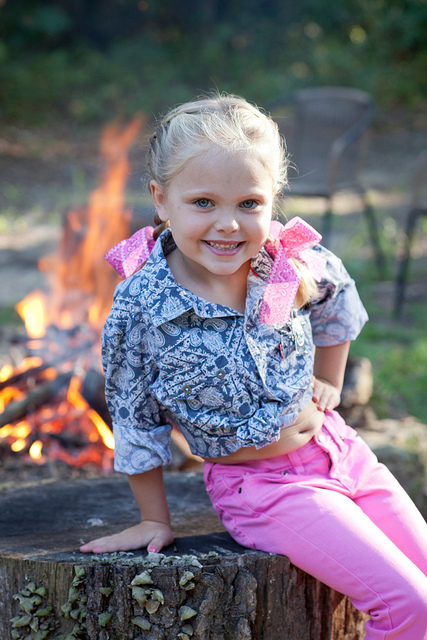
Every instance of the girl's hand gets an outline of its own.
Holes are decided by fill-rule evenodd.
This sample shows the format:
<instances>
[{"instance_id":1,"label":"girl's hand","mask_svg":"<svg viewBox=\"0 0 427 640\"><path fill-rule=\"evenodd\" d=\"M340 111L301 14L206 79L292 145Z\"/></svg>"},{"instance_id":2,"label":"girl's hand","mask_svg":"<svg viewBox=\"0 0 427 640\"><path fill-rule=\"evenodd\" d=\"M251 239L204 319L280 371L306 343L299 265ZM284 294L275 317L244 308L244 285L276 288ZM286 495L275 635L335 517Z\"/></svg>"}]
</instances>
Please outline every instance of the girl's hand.
<instances>
[{"instance_id":1,"label":"girl's hand","mask_svg":"<svg viewBox=\"0 0 427 640\"><path fill-rule=\"evenodd\" d=\"M340 401L340 392L336 387L326 380L325 380L312 376L312 384L313 392L312 399L317 405L317 410L324 412L330 411L339 405Z\"/></svg>"},{"instance_id":2,"label":"girl's hand","mask_svg":"<svg viewBox=\"0 0 427 640\"><path fill-rule=\"evenodd\" d=\"M104 553L120 551L129 551L146 547L148 551L155 552L159 552L163 547L172 543L174 538L172 531L169 525L159 522L145 520L140 523L125 530L119 533L94 540L80 547L80 552Z\"/></svg>"}]
</instances>

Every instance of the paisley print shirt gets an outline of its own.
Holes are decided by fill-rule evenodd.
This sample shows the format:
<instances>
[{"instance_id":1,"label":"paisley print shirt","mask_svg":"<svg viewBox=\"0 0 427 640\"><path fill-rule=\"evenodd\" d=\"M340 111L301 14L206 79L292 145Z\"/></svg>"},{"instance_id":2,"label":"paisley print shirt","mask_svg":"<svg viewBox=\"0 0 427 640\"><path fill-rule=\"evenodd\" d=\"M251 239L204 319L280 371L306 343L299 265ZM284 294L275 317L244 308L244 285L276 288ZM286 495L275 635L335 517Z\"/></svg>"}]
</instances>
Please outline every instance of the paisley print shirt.
<instances>
[{"instance_id":1,"label":"paisley print shirt","mask_svg":"<svg viewBox=\"0 0 427 640\"><path fill-rule=\"evenodd\" d=\"M356 338L368 317L352 280L338 258L320 245L311 248L327 259L317 297L302 309L293 311L287 324L264 324L259 321L261 302L273 260L263 248L253 259L248 281L245 313L203 299L176 283L164 256L176 248L169 228L160 237L143 269L119 284L116 289L112 308L103 330L102 347L103 365L106 377L106 398L112 419L115 439L115 470L129 474L140 473L170 462L170 433L174 423L179 427L194 454L204 457L216 457L232 453L244 446L263 447L278 440L281 429L294 423L298 414L312 400L311 379L313 370L314 346L331 346Z\"/></svg>"}]
</instances>

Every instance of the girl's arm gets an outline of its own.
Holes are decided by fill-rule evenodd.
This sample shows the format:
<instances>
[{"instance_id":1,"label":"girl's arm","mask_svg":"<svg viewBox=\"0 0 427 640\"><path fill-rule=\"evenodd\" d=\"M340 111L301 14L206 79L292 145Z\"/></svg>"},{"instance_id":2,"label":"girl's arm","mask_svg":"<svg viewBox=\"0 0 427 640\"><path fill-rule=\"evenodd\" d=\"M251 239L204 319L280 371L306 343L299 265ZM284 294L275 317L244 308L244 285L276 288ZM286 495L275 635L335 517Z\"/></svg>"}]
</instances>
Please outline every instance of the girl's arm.
<instances>
[{"instance_id":1,"label":"girl's arm","mask_svg":"<svg viewBox=\"0 0 427 640\"><path fill-rule=\"evenodd\" d=\"M313 390L313 400L317 405L318 411L326 411L331 410L339 405L344 376L349 350L350 342L345 342L341 344L327 347L316 347L314 363Z\"/></svg>"},{"instance_id":2,"label":"girl's arm","mask_svg":"<svg viewBox=\"0 0 427 640\"><path fill-rule=\"evenodd\" d=\"M159 552L161 548L173 543L173 535L170 522L170 516L165 493L162 466L143 473L129 476L127 477L141 513L141 522L116 534L94 540L80 547L80 551L84 552L101 553L119 551L128 551L147 547L148 551Z\"/></svg>"}]
</instances>

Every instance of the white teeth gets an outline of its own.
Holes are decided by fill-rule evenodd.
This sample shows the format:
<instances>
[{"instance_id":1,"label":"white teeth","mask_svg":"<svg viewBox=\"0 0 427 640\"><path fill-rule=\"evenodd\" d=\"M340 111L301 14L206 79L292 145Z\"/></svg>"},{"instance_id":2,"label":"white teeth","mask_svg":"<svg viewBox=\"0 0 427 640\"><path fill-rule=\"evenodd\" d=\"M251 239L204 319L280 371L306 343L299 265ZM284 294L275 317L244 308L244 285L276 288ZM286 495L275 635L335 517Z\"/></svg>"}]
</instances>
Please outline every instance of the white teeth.
<instances>
[{"instance_id":1,"label":"white teeth","mask_svg":"<svg viewBox=\"0 0 427 640\"><path fill-rule=\"evenodd\" d=\"M213 247L221 250L234 249L238 247L240 243L228 244L224 244L212 242L208 242L206 243Z\"/></svg>"}]
</instances>

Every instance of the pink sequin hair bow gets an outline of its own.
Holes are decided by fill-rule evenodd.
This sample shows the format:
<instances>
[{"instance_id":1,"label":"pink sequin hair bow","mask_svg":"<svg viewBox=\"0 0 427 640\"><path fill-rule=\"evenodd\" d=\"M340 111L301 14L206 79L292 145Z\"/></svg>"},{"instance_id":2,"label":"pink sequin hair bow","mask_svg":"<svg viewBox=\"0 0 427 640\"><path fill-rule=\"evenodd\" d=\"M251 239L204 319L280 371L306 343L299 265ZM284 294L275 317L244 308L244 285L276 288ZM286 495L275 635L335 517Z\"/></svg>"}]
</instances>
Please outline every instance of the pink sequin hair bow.
<instances>
[{"instance_id":1,"label":"pink sequin hair bow","mask_svg":"<svg viewBox=\"0 0 427 640\"><path fill-rule=\"evenodd\" d=\"M277 221L272 221L270 231L276 241L265 243L265 249L274 259L260 308L260 322L270 324L287 323L290 319L295 299L301 280L301 275L292 258L299 260L307 266L315 280L319 282L325 268L326 260L315 252L310 251L310 248L318 244L322 237L314 228L299 217L295 217L284 225Z\"/></svg>"},{"instance_id":2,"label":"pink sequin hair bow","mask_svg":"<svg viewBox=\"0 0 427 640\"><path fill-rule=\"evenodd\" d=\"M153 234L154 228L149 226L140 229L129 238L123 240L109 250L104 257L123 278L126 278L133 274L149 257L154 246Z\"/></svg>"},{"instance_id":3,"label":"pink sequin hair bow","mask_svg":"<svg viewBox=\"0 0 427 640\"><path fill-rule=\"evenodd\" d=\"M283 226L279 221L272 221L270 231L275 240L265 244L265 248L274 260L267 283L260 310L260 322L268 324L276 324L285 323L289 321L301 278L299 271L292 260L293 257L306 264L314 278L319 282L325 266L325 259L309 249L319 243L321 239L321 235L299 217L295 217ZM153 239L153 227L148 226L139 230L129 238L121 241L104 255L107 260L122 277L126 278L133 274L149 257L155 243Z\"/></svg>"}]
</instances>

